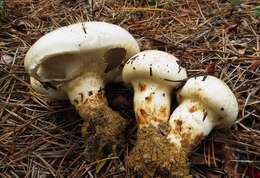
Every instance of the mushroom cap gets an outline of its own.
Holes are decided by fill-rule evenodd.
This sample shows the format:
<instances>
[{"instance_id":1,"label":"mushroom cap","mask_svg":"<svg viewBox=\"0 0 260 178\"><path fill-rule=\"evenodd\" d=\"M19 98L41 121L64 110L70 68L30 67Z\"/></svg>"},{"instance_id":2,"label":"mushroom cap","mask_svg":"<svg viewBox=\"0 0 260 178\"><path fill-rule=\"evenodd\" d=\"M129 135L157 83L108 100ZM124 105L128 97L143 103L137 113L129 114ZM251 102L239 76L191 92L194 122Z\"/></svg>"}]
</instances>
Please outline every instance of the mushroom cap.
<instances>
[{"instance_id":1,"label":"mushroom cap","mask_svg":"<svg viewBox=\"0 0 260 178\"><path fill-rule=\"evenodd\" d=\"M30 83L33 90L37 91L37 92L48 96L48 98L56 100L67 100L68 98L65 92L64 92L60 90L55 89L49 86L45 86L40 82L32 77L30 77Z\"/></svg>"},{"instance_id":2,"label":"mushroom cap","mask_svg":"<svg viewBox=\"0 0 260 178\"><path fill-rule=\"evenodd\" d=\"M178 100L181 104L181 102L187 99L193 99L199 101L214 112L219 117L214 121L217 127L228 127L232 125L236 119L238 115L238 103L235 96L229 87L221 80L213 76L207 76L203 76L190 78L183 87L178 93Z\"/></svg>"},{"instance_id":3,"label":"mushroom cap","mask_svg":"<svg viewBox=\"0 0 260 178\"><path fill-rule=\"evenodd\" d=\"M137 54L128 60L123 68L122 77L125 82L130 82L137 79L141 80L143 79L148 80L155 81L164 85L168 85L174 87L180 83L183 79L187 78L186 70L178 64L179 59L168 53L162 51L156 50L147 50Z\"/></svg>"},{"instance_id":4,"label":"mushroom cap","mask_svg":"<svg viewBox=\"0 0 260 178\"><path fill-rule=\"evenodd\" d=\"M34 78L42 82L62 83L73 79L80 75L84 71L88 70L101 73L104 77L110 79L118 75L120 71L118 66L125 60L139 52L139 47L137 42L129 32L119 26L103 22L83 22L59 28L43 36L30 48L25 57L24 64L26 71Z\"/></svg>"}]
</instances>

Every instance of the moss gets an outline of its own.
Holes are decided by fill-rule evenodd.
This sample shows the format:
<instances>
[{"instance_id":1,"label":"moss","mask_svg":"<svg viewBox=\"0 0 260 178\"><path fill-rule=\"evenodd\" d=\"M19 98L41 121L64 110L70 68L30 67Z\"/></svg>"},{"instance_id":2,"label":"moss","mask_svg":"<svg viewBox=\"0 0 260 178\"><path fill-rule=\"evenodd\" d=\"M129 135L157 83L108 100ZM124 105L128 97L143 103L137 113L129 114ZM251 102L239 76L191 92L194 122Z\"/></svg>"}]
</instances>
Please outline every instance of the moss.
<instances>
[{"instance_id":1,"label":"moss","mask_svg":"<svg viewBox=\"0 0 260 178\"><path fill-rule=\"evenodd\" d=\"M129 166L131 170L135 172L138 176L145 177L184 177L188 176L189 169L187 158L187 154L185 150L179 149L167 139L167 137L169 130L169 126L166 124L162 124L157 128L151 126L142 128L138 131L138 135L136 144L131 153L128 159L129 161Z\"/></svg>"}]
</instances>

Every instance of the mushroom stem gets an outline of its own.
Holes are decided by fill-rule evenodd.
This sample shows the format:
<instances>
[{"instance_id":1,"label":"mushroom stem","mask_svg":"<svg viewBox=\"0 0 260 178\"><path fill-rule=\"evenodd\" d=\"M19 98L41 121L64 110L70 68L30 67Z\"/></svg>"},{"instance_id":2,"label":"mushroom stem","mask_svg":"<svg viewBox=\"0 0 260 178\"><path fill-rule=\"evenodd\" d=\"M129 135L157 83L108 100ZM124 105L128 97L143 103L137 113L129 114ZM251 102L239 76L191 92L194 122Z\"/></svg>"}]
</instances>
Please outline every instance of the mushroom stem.
<instances>
[{"instance_id":1,"label":"mushroom stem","mask_svg":"<svg viewBox=\"0 0 260 178\"><path fill-rule=\"evenodd\" d=\"M185 150L181 149L173 143L171 143L167 136L170 133L171 129L168 123L168 120L170 116L170 110L171 102L170 98L171 88L170 86L161 85L160 83L156 83L152 81L141 81L137 80L132 82L134 89L134 107L136 118L138 123L139 129L137 133L137 140L134 148L129 156L129 165L140 176L145 177L155 177L161 175L168 175L165 177L183 177L188 175L188 164L186 158L186 154Z\"/></svg>"},{"instance_id":2,"label":"mushroom stem","mask_svg":"<svg viewBox=\"0 0 260 178\"><path fill-rule=\"evenodd\" d=\"M66 83L62 86L62 89L65 90L72 104L77 107L79 105L86 104L86 103L90 105L98 105L102 104L107 103L106 98L102 95L104 95L104 78L96 73L92 72L88 72Z\"/></svg>"},{"instance_id":3,"label":"mushroom stem","mask_svg":"<svg viewBox=\"0 0 260 178\"><path fill-rule=\"evenodd\" d=\"M189 151L195 146L206 136L210 133L210 131L217 125L214 121L218 117L211 109L201 102L197 100L193 99L186 99L177 107L171 116L169 121L171 128L171 130L167 138L179 148L183 149L187 149Z\"/></svg>"},{"instance_id":4,"label":"mushroom stem","mask_svg":"<svg viewBox=\"0 0 260 178\"><path fill-rule=\"evenodd\" d=\"M170 95L171 89L169 86L161 85L157 83L150 81L138 81L138 80L132 83L135 91L134 94L134 109L138 124L140 128L143 127L147 126L151 124L156 127L158 126L159 122L160 121L167 122L170 115Z\"/></svg>"},{"instance_id":5,"label":"mushroom stem","mask_svg":"<svg viewBox=\"0 0 260 178\"><path fill-rule=\"evenodd\" d=\"M188 173L188 166L186 154L183 150L179 150L172 142L171 144L167 137L171 129L168 122L170 114L171 100L171 91L181 82L179 82L187 77L186 70L179 65L179 60L172 55L163 51L151 50L147 50L137 54L128 60L123 68L122 77L124 81L133 85L134 91L134 107L136 119L138 123L139 128L137 132L137 139L135 145L131 151L128 158L128 163L129 169L134 171L139 177L185 177Z\"/></svg>"},{"instance_id":6,"label":"mushroom stem","mask_svg":"<svg viewBox=\"0 0 260 178\"><path fill-rule=\"evenodd\" d=\"M114 111L108 106L104 91L104 80L102 76L93 72L89 72L73 80L68 82L62 86L62 89L66 91L71 102L75 107L78 110L79 114L84 121L81 130L83 136L85 136L86 142L86 151L90 157L91 160L99 158L105 156L109 154L117 154L117 150L123 145L124 137L123 131L126 126L126 121L118 113Z\"/></svg>"}]
</instances>

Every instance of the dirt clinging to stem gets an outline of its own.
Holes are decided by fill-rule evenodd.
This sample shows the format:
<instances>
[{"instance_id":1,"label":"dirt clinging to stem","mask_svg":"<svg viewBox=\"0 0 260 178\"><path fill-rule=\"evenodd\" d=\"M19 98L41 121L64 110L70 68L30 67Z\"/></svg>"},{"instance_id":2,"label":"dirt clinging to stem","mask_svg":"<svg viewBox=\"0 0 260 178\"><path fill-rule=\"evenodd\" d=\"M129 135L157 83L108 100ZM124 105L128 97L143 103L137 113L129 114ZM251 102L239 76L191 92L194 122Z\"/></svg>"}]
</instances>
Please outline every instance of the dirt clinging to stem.
<instances>
[{"instance_id":1,"label":"dirt clinging to stem","mask_svg":"<svg viewBox=\"0 0 260 178\"><path fill-rule=\"evenodd\" d=\"M137 135L137 140L135 146L130 154L129 158L129 164L130 170L134 171L138 176L145 177L184 177L189 176L189 164L187 158L187 153L185 150L179 149L172 143L170 143L167 137L169 130L169 125L166 123L161 123L157 128L151 125L139 129Z\"/></svg>"},{"instance_id":2,"label":"dirt clinging to stem","mask_svg":"<svg viewBox=\"0 0 260 178\"><path fill-rule=\"evenodd\" d=\"M116 156L123 146L125 142L125 136L124 132L127 124L125 119L118 113L110 108L105 101L104 96L99 94L97 100L93 99L89 99L81 103L79 103L77 107L81 117L84 121L82 125L81 131L83 136L85 140L86 146L85 151L87 154L87 156L90 160L103 158L109 155ZM94 105L89 103L93 101L97 102Z\"/></svg>"}]
</instances>

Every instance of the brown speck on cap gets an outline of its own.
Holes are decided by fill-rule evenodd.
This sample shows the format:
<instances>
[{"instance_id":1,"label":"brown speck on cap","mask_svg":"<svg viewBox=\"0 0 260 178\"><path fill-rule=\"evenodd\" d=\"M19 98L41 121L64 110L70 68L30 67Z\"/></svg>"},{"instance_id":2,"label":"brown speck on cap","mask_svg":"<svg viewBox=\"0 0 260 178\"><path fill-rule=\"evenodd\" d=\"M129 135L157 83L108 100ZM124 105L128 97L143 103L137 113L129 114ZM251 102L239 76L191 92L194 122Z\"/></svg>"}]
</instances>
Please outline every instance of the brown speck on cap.
<instances>
[{"instance_id":1,"label":"brown speck on cap","mask_svg":"<svg viewBox=\"0 0 260 178\"><path fill-rule=\"evenodd\" d=\"M152 100L152 96L151 95L146 97L145 96L145 100L150 103Z\"/></svg>"},{"instance_id":2,"label":"brown speck on cap","mask_svg":"<svg viewBox=\"0 0 260 178\"><path fill-rule=\"evenodd\" d=\"M205 81L207 77L207 75L203 76L202 82L203 81Z\"/></svg>"},{"instance_id":3,"label":"brown speck on cap","mask_svg":"<svg viewBox=\"0 0 260 178\"><path fill-rule=\"evenodd\" d=\"M208 113L206 112L204 112L204 115L202 120L205 121L206 118Z\"/></svg>"},{"instance_id":4,"label":"brown speck on cap","mask_svg":"<svg viewBox=\"0 0 260 178\"><path fill-rule=\"evenodd\" d=\"M182 66L183 62L182 64L182 61L178 60L176 62L178 65L178 73L180 73Z\"/></svg>"},{"instance_id":5,"label":"brown speck on cap","mask_svg":"<svg viewBox=\"0 0 260 178\"><path fill-rule=\"evenodd\" d=\"M150 64L150 76L152 76L152 64Z\"/></svg>"},{"instance_id":6,"label":"brown speck on cap","mask_svg":"<svg viewBox=\"0 0 260 178\"><path fill-rule=\"evenodd\" d=\"M84 24L83 22L82 24L82 28L85 34L87 34L85 25Z\"/></svg>"},{"instance_id":7,"label":"brown speck on cap","mask_svg":"<svg viewBox=\"0 0 260 178\"><path fill-rule=\"evenodd\" d=\"M126 63L127 64L131 63L132 64L138 57L138 55L135 56L129 59Z\"/></svg>"}]
</instances>

